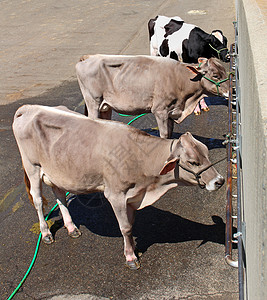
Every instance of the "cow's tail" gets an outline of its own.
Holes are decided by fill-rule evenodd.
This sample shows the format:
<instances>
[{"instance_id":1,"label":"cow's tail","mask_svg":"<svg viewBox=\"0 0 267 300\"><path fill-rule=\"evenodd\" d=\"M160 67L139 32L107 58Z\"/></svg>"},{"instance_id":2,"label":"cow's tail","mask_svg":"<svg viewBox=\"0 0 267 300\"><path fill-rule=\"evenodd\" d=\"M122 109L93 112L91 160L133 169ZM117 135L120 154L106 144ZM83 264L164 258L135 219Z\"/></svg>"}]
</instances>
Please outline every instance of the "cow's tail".
<instances>
[{"instance_id":1,"label":"cow's tail","mask_svg":"<svg viewBox=\"0 0 267 300\"><path fill-rule=\"evenodd\" d=\"M27 174L24 168L23 167L24 173L24 180L28 197L32 205L34 206L33 198L30 192L30 182ZM48 204L48 202L46 198L42 195L43 204L46 205Z\"/></svg>"}]
</instances>

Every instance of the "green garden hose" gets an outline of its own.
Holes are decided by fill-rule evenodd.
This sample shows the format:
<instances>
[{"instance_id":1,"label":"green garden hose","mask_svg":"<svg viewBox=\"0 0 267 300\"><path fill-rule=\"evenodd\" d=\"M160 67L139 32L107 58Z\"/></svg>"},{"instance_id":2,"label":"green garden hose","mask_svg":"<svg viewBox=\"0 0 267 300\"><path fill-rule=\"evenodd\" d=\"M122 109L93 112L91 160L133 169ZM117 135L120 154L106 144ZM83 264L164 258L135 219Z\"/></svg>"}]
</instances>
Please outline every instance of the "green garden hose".
<instances>
[{"instance_id":1,"label":"green garden hose","mask_svg":"<svg viewBox=\"0 0 267 300\"><path fill-rule=\"evenodd\" d=\"M36 259L39 248L40 242L43 234L39 233L39 237L37 243L34 255L30 265L22 280L21 281L13 292L9 297L7 300L8 300L12 299L14 295L15 295L26 279L30 272L33 266ZM53 212L58 205L57 203L50 211L46 217L45 220L47 221L52 212ZM69 193L65 194L68 195Z\"/></svg>"}]
</instances>

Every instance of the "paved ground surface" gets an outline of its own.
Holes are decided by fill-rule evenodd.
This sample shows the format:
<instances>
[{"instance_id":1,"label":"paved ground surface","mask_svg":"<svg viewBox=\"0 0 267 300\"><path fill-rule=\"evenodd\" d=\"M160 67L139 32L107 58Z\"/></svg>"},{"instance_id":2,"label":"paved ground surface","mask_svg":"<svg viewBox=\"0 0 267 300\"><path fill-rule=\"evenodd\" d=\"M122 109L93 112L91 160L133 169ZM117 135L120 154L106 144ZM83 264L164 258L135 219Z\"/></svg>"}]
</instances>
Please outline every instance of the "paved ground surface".
<instances>
[{"instance_id":1,"label":"paved ground surface","mask_svg":"<svg viewBox=\"0 0 267 300\"><path fill-rule=\"evenodd\" d=\"M21 280L29 265L36 245L38 229L37 216L27 199L23 183L20 159L11 129L12 118L16 109L23 103L34 103L50 105L62 104L78 111L83 112L82 97L76 80L74 67L80 56L91 53L128 54L149 54L147 21L158 14L179 15L188 22L197 24L205 30L222 29L229 41L233 43L234 4L232 0L196 1L153 0L147 1L102 0L96 1L58 1L10 0L0 2L0 84L0 229L0 283L1 299L6 299ZM134 229L137 245L143 253L141 260L142 268L135 272L124 268L123 245L117 223L110 206L101 194L71 198L70 210L74 220L84 234L77 240L70 239L62 226L57 209L50 222L57 242L49 246L41 245L36 263L28 278L14 299L225 299L238 299L237 271L229 267L224 260L224 246L226 187L212 194L195 187L183 187L170 191L155 205L138 212ZM226 153L221 143L227 130L227 109L223 100L214 98L209 111L198 117L190 116L179 126L175 127L175 138L187 130L209 146L211 160L219 159ZM133 123L137 128L148 129L156 126L154 118L149 115ZM221 174L226 175L226 165L222 162L217 168ZM45 188L45 196L52 199L50 190ZM52 200L47 211L55 204Z\"/></svg>"}]
</instances>

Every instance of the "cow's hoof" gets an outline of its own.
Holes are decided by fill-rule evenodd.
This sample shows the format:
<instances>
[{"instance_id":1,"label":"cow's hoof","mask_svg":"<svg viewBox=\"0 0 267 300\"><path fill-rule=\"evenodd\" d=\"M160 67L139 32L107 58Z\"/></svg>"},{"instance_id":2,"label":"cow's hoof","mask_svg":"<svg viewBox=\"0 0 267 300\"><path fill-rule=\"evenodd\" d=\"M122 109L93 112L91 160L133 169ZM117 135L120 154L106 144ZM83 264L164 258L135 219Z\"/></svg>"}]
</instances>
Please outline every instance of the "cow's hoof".
<instances>
[{"instance_id":1,"label":"cow's hoof","mask_svg":"<svg viewBox=\"0 0 267 300\"><path fill-rule=\"evenodd\" d=\"M79 229L77 228L75 228L74 231L73 231L69 233L68 233L70 237L75 238L77 238L81 236L81 233Z\"/></svg>"},{"instance_id":2,"label":"cow's hoof","mask_svg":"<svg viewBox=\"0 0 267 300\"><path fill-rule=\"evenodd\" d=\"M140 264L139 260L137 259L136 259L132 261L126 261L126 265L129 269L134 270L135 270L139 269L141 265Z\"/></svg>"},{"instance_id":3,"label":"cow's hoof","mask_svg":"<svg viewBox=\"0 0 267 300\"><path fill-rule=\"evenodd\" d=\"M202 109L204 112L208 112L209 110L209 108L207 106L206 108L202 108Z\"/></svg>"},{"instance_id":4,"label":"cow's hoof","mask_svg":"<svg viewBox=\"0 0 267 300\"><path fill-rule=\"evenodd\" d=\"M201 114L201 112L199 110L198 112L194 112L195 115L197 116Z\"/></svg>"},{"instance_id":5,"label":"cow's hoof","mask_svg":"<svg viewBox=\"0 0 267 300\"><path fill-rule=\"evenodd\" d=\"M48 235L44 237L42 237L42 241L46 244L52 244L54 241L52 234L51 234L49 235Z\"/></svg>"}]
</instances>

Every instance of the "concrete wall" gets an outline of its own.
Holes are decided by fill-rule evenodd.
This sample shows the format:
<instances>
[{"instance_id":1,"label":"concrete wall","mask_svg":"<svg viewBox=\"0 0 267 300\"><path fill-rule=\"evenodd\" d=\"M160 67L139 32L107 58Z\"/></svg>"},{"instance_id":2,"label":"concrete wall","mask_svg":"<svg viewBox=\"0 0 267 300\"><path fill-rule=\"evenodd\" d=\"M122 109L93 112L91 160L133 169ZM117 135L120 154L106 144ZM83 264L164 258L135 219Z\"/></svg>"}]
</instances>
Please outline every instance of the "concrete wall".
<instances>
[{"instance_id":1,"label":"concrete wall","mask_svg":"<svg viewBox=\"0 0 267 300\"><path fill-rule=\"evenodd\" d=\"M246 291L247 295L246 299L252 300L261 299L267 299L267 198L266 194L267 182L267 160L266 156L267 136L267 0L237 0L236 5L238 28L239 73L241 92L241 119L242 141L243 186L244 196L244 221L246 225L245 250L246 252Z\"/></svg>"}]
</instances>

